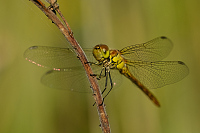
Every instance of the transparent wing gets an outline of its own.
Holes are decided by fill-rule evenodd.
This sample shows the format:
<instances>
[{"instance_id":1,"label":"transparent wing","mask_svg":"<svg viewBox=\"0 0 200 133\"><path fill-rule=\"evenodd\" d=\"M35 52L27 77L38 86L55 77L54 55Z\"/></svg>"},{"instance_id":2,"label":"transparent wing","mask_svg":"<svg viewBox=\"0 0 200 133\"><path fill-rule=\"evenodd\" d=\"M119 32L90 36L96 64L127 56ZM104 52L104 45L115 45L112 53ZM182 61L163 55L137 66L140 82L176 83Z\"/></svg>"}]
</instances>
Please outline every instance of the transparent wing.
<instances>
[{"instance_id":1,"label":"transparent wing","mask_svg":"<svg viewBox=\"0 0 200 133\"><path fill-rule=\"evenodd\" d=\"M62 69L59 71L57 71L51 70L44 74L41 79L41 82L45 85L51 88L58 89L68 90L78 92L92 92L90 88L90 85L87 78L85 73L82 67L79 67L75 68L70 68Z\"/></svg>"},{"instance_id":2,"label":"transparent wing","mask_svg":"<svg viewBox=\"0 0 200 133\"><path fill-rule=\"evenodd\" d=\"M60 69L60 71L57 71L51 70L44 74L41 79L41 82L45 85L51 88L67 90L78 92L86 93L91 92L90 85L87 77L86 76L84 69L81 67L74 67L72 68ZM118 71L112 71L111 76L112 74L112 81L115 87L120 85L119 81L121 81L120 78L122 76L120 76ZM106 78L104 77L102 77L98 82L101 89L102 90L105 88ZM96 74L100 74L101 68L102 67L96 66L94 73ZM109 91L110 87L110 81L109 79L107 84L108 84L107 88ZM117 73L119 77L115 78Z\"/></svg>"},{"instance_id":3,"label":"transparent wing","mask_svg":"<svg viewBox=\"0 0 200 133\"><path fill-rule=\"evenodd\" d=\"M159 61L165 58L171 51L173 46L172 42L166 37L162 36L157 38L156 38L145 43L132 45L124 48L121 50L120 51L122 55L126 58L131 60L150 61Z\"/></svg>"},{"instance_id":4,"label":"transparent wing","mask_svg":"<svg viewBox=\"0 0 200 133\"><path fill-rule=\"evenodd\" d=\"M30 61L30 62L42 67L52 68L55 70L57 70L53 68L70 68L74 67L81 66L81 64L76 55L72 50L73 49L67 48L52 47L44 46L33 46L29 48L24 52L24 58L25 56L26 60ZM96 61L93 56L92 51L92 49L84 49L84 51L90 62L96 62ZM99 67L94 67L95 69L99 69Z\"/></svg>"},{"instance_id":5,"label":"transparent wing","mask_svg":"<svg viewBox=\"0 0 200 133\"><path fill-rule=\"evenodd\" d=\"M78 83L82 84L83 82L86 87L88 83L88 88L82 91L90 91L89 84L86 77L84 69L83 69L81 64L76 55L76 54L73 53L71 49L67 48L52 47L44 46L32 46L24 52L24 57L29 61L41 67L49 68L54 69L49 71L44 75L43 76L41 80L43 84L52 88L65 89L73 90L76 87L76 88L75 91L77 91L82 92L81 87L77 87L76 86L72 87L72 85L77 85L73 82L78 80L76 79L79 79ZM92 52L88 49L87 52Z\"/></svg>"},{"instance_id":6,"label":"transparent wing","mask_svg":"<svg viewBox=\"0 0 200 133\"><path fill-rule=\"evenodd\" d=\"M166 85L174 83L179 81L188 75L189 71L188 67L182 62L180 61L163 61L153 62L135 61L130 61L126 64L128 64L130 72L132 73L134 77L138 80L145 86L150 89L159 88Z\"/></svg>"},{"instance_id":7,"label":"transparent wing","mask_svg":"<svg viewBox=\"0 0 200 133\"><path fill-rule=\"evenodd\" d=\"M63 68L80 66L81 64L76 55L73 51L72 53L72 49L68 48L51 47L45 46L32 46L24 52L24 56L26 59L27 60L39 66L53 68ZM91 58L92 58L92 50L88 49L86 51L88 56Z\"/></svg>"}]
</instances>

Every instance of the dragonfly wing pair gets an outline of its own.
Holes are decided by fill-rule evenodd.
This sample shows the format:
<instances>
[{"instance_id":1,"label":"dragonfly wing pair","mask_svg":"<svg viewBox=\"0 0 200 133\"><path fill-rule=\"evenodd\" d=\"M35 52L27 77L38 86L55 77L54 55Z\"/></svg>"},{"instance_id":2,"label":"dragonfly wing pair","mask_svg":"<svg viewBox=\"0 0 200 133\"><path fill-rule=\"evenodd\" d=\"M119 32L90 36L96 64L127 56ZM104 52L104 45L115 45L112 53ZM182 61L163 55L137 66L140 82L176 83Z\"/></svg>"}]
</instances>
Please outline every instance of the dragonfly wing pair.
<instances>
[{"instance_id":1,"label":"dragonfly wing pair","mask_svg":"<svg viewBox=\"0 0 200 133\"><path fill-rule=\"evenodd\" d=\"M78 92L91 92L90 85L86 76L85 71L82 66L75 53L69 48L48 47L46 46L33 46L31 47L25 51L24 56L28 61L38 66L43 67L49 69L51 69L42 76L41 81L43 84L51 88L61 89L73 91ZM89 61L95 61L95 60L92 54L92 49L84 49L88 58L89 58ZM93 73L97 74L101 71L102 67L97 65L92 65ZM103 77L102 80L98 80L101 89L105 87L105 81ZM115 71L114 72L114 77L115 77L116 73L120 73ZM115 78L113 78L114 82Z\"/></svg>"},{"instance_id":2,"label":"dragonfly wing pair","mask_svg":"<svg viewBox=\"0 0 200 133\"><path fill-rule=\"evenodd\" d=\"M188 75L189 71L188 67L182 62L180 61L160 61L163 59L168 56L168 55L172 49L173 45L171 41L167 38L162 36L154 39L148 42L142 44L138 44L126 47L121 50L120 51L122 55L126 60L127 58L127 64L132 75L138 80L145 86L150 89L159 88L169 84L171 84L179 81Z\"/></svg>"}]
</instances>

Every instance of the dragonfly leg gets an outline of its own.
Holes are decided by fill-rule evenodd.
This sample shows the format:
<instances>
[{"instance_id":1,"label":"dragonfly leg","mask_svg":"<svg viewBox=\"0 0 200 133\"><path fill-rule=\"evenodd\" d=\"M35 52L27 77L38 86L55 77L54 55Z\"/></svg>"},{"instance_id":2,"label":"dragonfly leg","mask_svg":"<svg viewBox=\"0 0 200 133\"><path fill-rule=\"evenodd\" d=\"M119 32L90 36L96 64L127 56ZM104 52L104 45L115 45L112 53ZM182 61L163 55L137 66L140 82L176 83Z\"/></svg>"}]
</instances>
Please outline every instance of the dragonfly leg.
<instances>
[{"instance_id":1,"label":"dragonfly leg","mask_svg":"<svg viewBox=\"0 0 200 133\"><path fill-rule=\"evenodd\" d=\"M106 81L104 90L100 93L103 94L105 91L107 87L107 70L104 68L103 68L100 73L99 75L94 74L91 76L98 76L97 79L100 80L101 79L103 70L105 70L105 75L102 77L106 77ZM99 105L100 107L103 103L103 102ZM96 103L96 102L92 105L94 106ZM104 97L103 100L104 102Z\"/></svg>"},{"instance_id":2,"label":"dragonfly leg","mask_svg":"<svg viewBox=\"0 0 200 133\"><path fill-rule=\"evenodd\" d=\"M85 64L96 65L100 66L101 64L102 66L102 63L96 62L85 62Z\"/></svg>"},{"instance_id":3,"label":"dragonfly leg","mask_svg":"<svg viewBox=\"0 0 200 133\"><path fill-rule=\"evenodd\" d=\"M102 102L99 106L101 106L103 104L104 100L108 95L111 91L113 87L113 84L111 76L109 69L105 69L105 74L106 80L104 89L101 94L102 94L106 91L108 82L108 76L109 78L111 87L107 94L103 97L103 101ZM96 102L92 105L94 106L96 103ZM101 71L101 73L102 73L102 72ZM101 74L100 73L100 75L101 75Z\"/></svg>"},{"instance_id":4,"label":"dragonfly leg","mask_svg":"<svg viewBox=\"0 0 200 133\"><path fill-rule=\"evenodd\" d=\"M110 72L109 70L108 74L110 82L111 88L110 89L104 97L103 100L103 102L105 98L106 98L113 88L113 84ZM106 90L107 84L107 79L106 81L106 85L104 91ZM102 94L103 94L103 93L102 92Z\"/></svg>"},{"instance_id":5,"label":"dragonfly leg","mask_svg":"<svg viewBox=\"0 0 200 133\"><path fill-rule=\"evenodd\" d=\"M101 94L103 94L105 91L107 87L108 75L107 73L109 72L105 71L105 74L106 80L104 89Z\"/></svg>"},{"instance_id":6,"label":"dragonfly leg","mask_svg":"<svg viewBox=\"0 0 200 133\"><path fill-rule=\"evenodd\" d=\"M106 91L107 87L108 77L109 77L111 87L109 91L107 93L103 98L103 100L101 104L99 105L100 107L103 103L105 99L111 91L113 88L113 84L111 76L109 69L107 72L106 70L106 81L104 91L103 89L102 94Z\"/></svg>"},{"instance_id":7,"label":"dragonfly leg","mask_svg":"<svg viewBox=\"0 0 200 133\"><path fill-rule=\"evenodd\" d=\"M101 74L91 74L89 75L97 78L97 80L99 80L103 77L106 77L106 73L105 71L105 75L102 74L104 69L106 72L106 70L105 67L103 67L100 73Z\"/></svg>"}]
</instances>

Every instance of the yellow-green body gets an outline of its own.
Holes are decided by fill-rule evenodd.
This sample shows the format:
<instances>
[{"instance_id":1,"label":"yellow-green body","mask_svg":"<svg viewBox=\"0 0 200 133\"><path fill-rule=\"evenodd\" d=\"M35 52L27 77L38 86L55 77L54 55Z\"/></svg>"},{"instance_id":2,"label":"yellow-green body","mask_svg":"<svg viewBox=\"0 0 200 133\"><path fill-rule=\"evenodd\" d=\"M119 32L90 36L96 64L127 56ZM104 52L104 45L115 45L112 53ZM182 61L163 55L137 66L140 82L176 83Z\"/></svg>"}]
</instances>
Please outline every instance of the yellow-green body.
<instances>
[{"instance_id":1,"label":"yellow-green body","mask_svg":"<svg viewBox=\"0 0 200 133\"><path fill-rule=\"evenodd\" d=\"M127 60L121 55L121 54L119 50L109 50L107 45L101 44L100 45L96 45L93 50L93 54L96 60L99 61L100 64L103 64L103 67L105 67L109 69L118 69L120 73L127 77L128 78L144 92L157 106L161 106L160 105L158 101L152 93L139 81L132 75L128 68L127 62L131 62Z\"/></svg>"}]
</instances>

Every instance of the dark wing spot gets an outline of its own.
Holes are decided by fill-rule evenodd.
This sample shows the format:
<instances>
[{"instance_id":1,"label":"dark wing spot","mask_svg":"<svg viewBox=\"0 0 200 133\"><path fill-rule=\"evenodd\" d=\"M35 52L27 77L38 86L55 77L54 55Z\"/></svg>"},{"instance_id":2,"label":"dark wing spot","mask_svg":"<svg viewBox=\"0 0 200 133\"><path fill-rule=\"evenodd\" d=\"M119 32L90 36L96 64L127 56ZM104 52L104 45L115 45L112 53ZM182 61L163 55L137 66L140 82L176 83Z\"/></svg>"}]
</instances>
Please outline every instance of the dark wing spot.
<instances>
[{"instance_id":1,"label":"dark wing spot","mask_svg":"<svg viewBox=\"0 0 200 133\"><path fill-rule=\"evenodd\" d=\"M50 74L54 71L52 70L51 70L47 72L46 71L45 75Z\"/></svg>"},{"instance_id":2,"label":"dark wing spot","mask_svg":"<svg viewBox=\"0 0 200 133\"><path fill-rule=\"evenodd\" d=\"M181 61L178 61L178 64L185 65L185 63Z\"/></svg>"},{"instance_id":3,"label":"dark wing spot","mask_svg":"<svg viewBox=\"0 0 200 133\"><path fill-rule=\"evenodd\" d=\"M163 36L161 36L161 39L167 39L167 37Z\"/></svg>"}]
</instances>

